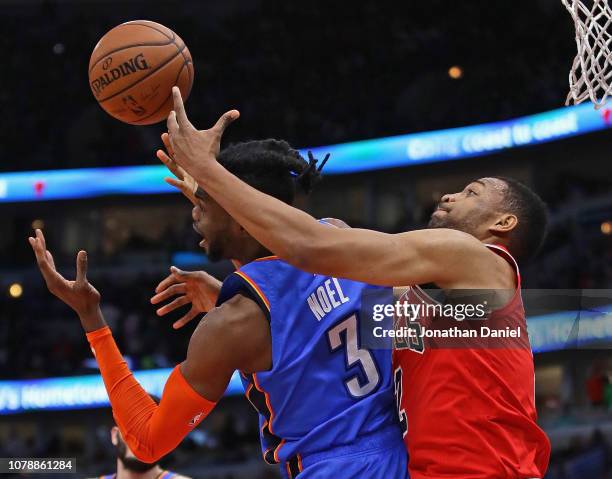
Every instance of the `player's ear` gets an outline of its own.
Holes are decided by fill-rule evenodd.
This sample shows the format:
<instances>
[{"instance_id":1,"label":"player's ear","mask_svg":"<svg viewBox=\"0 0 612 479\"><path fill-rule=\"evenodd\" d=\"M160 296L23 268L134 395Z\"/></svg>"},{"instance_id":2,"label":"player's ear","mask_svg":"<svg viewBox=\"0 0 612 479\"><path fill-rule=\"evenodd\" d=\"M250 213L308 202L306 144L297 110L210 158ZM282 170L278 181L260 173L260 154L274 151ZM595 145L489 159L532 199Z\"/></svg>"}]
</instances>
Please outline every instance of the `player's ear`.
<instances>
[{"instance_id":1,"label":"player's ear","mask_svg":"<svg viewBox=\"0 0 612 479\"><path fill-rule=\"evenodd\" d=\"M493 233L502 234L506 234L510 232L516 228L518 224L518 219L516 215L507 213L498 217L494 224L488 229Z\"/></svg>"},{"instance_id":2,"label":"player's ear","mask_svg":"<svg viewBox=\"0 0 612 479\"><path fill-rule=\"evenodd\" d=\"M113 426L111 429L111 441L114 446L117 446L119 442L118 439L119 429L117 426Z\"/></svg>"}]
</instances>

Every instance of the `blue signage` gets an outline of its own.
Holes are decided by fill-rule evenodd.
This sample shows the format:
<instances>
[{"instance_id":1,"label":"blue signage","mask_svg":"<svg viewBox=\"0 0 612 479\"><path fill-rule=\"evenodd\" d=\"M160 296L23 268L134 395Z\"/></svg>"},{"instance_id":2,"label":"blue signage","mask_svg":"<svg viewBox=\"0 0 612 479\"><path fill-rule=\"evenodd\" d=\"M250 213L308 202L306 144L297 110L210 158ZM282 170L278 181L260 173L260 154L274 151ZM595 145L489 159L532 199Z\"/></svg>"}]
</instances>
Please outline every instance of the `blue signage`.
<instances>
[{"instance_id":1,"label":"blue signage","mask_svg":"<svg viewBox=\"0 0 612 479\"><path fill-rule=\"evenodd\" d=\"M609 128L611 110L603 108L596 112L590 103L557 109L547 112L499 122L430 132L419 133L326 146L301 149L303 156L311 149L317 158L323 158L326 153L330 153L331 157L325 168L325 173L330 175L351 173L437 162L480 156L511 148L548 142ZM169 174L164 165L19 172L0 174L0 202L16 202L82 198L110 195L134 195L172 193L177 191L162 180Z\"/></svg>"},{"instance_id":2,"label":"blue signage","mask_svg":"<svg viewBox=\"0 0 612 479\"><path fill-rule=\"evenodd\" d=\"M106 407L110 405L102 377L98 375L93 375L26 380L0 381L0 414L7 414L40 410L85 409L87 408ZM147 392L156 396L161 397L165 383L172 370L166 368L153 370L139 371L134 373L135 377ZM244 390L238 373L234 372L225 394L226 396L242 394Z\"/></svg>"},{"instance_id":3,"label":"blue signage","mask_svg":"<svg viewBox=\"0 0 612 479\"><path fill-rule=\"evenodd\" d=\"M109 406L108 396L100 374L81 376L27 380L0 381L0 414L8 414L40 410L82 409ZM600 348L612 341L612 304L594 310L568 311L528 317L528 329L532 350L536 353L568 349L584 349L592 347ZM135 377L148 393L161 397L165 383L172 369L157 369L135 372ZM238 395L244 392L239 374L235 372L224 395Z\"/></svg>"},{"instance_id":4,"label":"blue signage","mask_svg":"<svg viewBox=\"0 0 612 479\"><path fill-rule=\"evenodd\" d=\"M566 311L528 318L528 329L532 350L537 353L559 350L590 348L602 348L612 340L612 305L594 310Z\"/></svg>"}]
</instances>

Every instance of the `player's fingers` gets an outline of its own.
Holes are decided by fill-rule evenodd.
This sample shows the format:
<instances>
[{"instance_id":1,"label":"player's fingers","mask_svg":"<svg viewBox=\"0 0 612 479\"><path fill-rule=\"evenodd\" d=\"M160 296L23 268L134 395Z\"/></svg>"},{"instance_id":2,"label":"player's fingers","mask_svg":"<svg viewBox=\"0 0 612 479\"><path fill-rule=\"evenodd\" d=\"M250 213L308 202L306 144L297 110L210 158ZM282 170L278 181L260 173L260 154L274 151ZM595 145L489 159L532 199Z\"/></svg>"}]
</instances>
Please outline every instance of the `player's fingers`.
<instances>
[{"instance_id":1,"label":"player's fingers","mask_svg":"<svg viewBox=\"0 0 612 479\"><path fill-rule=\"evenodd\" d=\"M167 128L169 135L169 141L172 142L172 135L174 135L178 134L179 129L179 125L177 121L177 118L176 113L174 110L169 113L167 120Z\"/></svg>"},{"instance_id":2,"label":"player's fingers","mask_svg":"<svg viewBox=\"0 0 612 479\"><path fill-rule=\"evenodd\" d=\"M33 249L36 259L37 263L39 267L43 273L51 268L50 267L45 251L39 238L33 238L28 238L29 242Z\"/></svg>"},{"instance_id":3,"label":"player's fingers","mask_svg":"<svg viewBox=\"0 0 612 479\"><path fill-rule=\"evenodd\" d=\"M28 237L28 241L32 248L36 258L36 260L40 267L40 262L42 258L40 252L41 252L41 248L40 243L37 238L32 237Z\"/></svg>"},{"instance_id":4,"label":"player's fingers","mask_svg":"<svg viewBox=\"0 0 612 479\"><path fill-rule=\"evenodd\" d=\"M185 171L178 163L174 162L176 170L174 173L179 179L184 180L185 178Z\"/></svg>"},{"instance_id":5,"label":"player's fingers","mask_svg":"<svg viewBox=\"0 0 612 479\"><path fill-rule=\"evenodd\" d=\"M162 141L166 149L166 150L171 157L175 154L174 153L170 140L169 136L167 132L163 132L161 136Z\"/></svg>"},{"instance_id":6,"label":"player's fingers","mask_svg":"<svg viewBox=\"0 0 612 479\"><path fill-rule=\"evenodd\" d=\"M54 262L50 252L46 248L46 242L41 229L35 229L36 238L31 243L34 249L38 266L46 281L52 280L54 276L49 273L57 271L56 270Z\"/></svg>"},{"instance_id":7,"label":"player's fingers","mask_svg":"<svg viewBox=\"0 0 612 479\"><path fill-rule=\"evenodd\" d=\"M163 180L170 185L180 190L187 199L195 206L197 206L197 203L193 193L190 189L186 182L169 177L167 177Z\"/></svg>"},{"instance_id":8,"label":"player's fingers","mask_svg":"<svg viewBox=\"0 0 612 479\"><path fill-rule=\"evenodd\" d=\"M36 238L38 239L42 246L42 249L44 250L48 249L46 247L46 241L43 233L41 229L36 229L35 232Z\"/></svg>"},{"instance_id":9,"label":"player's fingers","mask_svg":"<svg viewBox=\"0 0 612 479\"><path fill-rule=\"evenodd\" d=\"M181 280L182 281L190 277L191 276L193 276L193 272L188 271L184 271L174 266L170 266L170 270L172 274L177 280Z\"/></svg>"},{"instance_id":10,"label":"player's fingers","mask_svg":"<svg viewBox=\"0 0 612 479\"><path fill-rule=\"evenodd\" d=\"M186 296L180 296L172 301L172 302L158 309L157 312L158 316L162 316L171 312L178 308L187 304L191 303L191 299Z\"/></svg>"},{"instance_id":11,"label":"player's fingers","mask_svg":"<svg viewBox=\"0 0 612 479\"><path fill-rule=\"evenodd\" d=\"M157 156L175 176L181 180L185 180L185 170L179 165L174 160L171 155L162 150L157 150Z\"/></svg>"},{"instance_id":12,"label":"player's fingers","mask_svg":"<svg viewBox=\"0 0 612 479\"><path fill-rule=\"evenodd\" d=\"M178 180L174 178L168 177L167 177L163 180L167 183L183 192L184 190L185 192L186 188L185 184L182 180Z\"/></svg>"},{"instance_id":13,"label":"player's fingers","mask_svg":"<svg viewBox=\"0 0 612 479\"><path fill-rule=\"evenodd\" d=\"M179 127L184 128L191 126L189 121L187 117L179 87L172 87L172 92L174 109Z\"/></svg>"},{"instance_id":14,"label":"player's fingers","mask_svg":"<svg viewBox=\"0 0 612 479\"><path fill-rule=\"evenodd\" d=\"M177 284L173 284L169 286L165 289L161 291L151 298L151 303L156 304L168 299L173 296L180 294L186 294L186 288L184 283L179 283Z\"/></svg>"},{"instance_id":15,"label":"player's fingers","mask_svg":"<svg viewBox=\"0 0 612 479\"><path fill-rule=\"evenodd\" d=\"M199 314L195 307L192 307L190 311L178 320L172 324L174 329L179 329L192 320Z\"/></svg>"},{"instance_id":16,"label":"player's fingers","mask_svg":"<svg viewBox=\"0 0 612 479\"><path fill-rule=\"evenodd\" d=\"M38 238L29 237L28 240L33 249L36 258L37 264L45 282L51 291L58 282L65 279L56 271L52 268L46 255L46 250L42 249L42 244Z\"/></svg>"},{"instance_id":17,"label":"player's fingers","mask_svg":"<svg viewBox=\"0 0 612 479\"><path fill-rule=\"evenodd\" d=\"M56 265L55 267L54 259L50 251L48 250L45 251L46 258L50 265L53 270L56 270Z\"/></svg>"},{"instance_id":18,"label":"player's fingers","mask_svg":"<svg viewBox=\"0 0 612 479\"><path fill-rule=\"evenodd\" d=\"M223 135L224 132L229 125L233 122L239 118L240 114L238 110L230 110L222 115L215 124L212 129L216 131L219 135Z\"/></svg>"},{"instance_id":19,"label":"player's fingers","mask_svg":"<svg viewBox=\"0 0 612 479\"><path fill-rule=\"evenodd\" d=\"M169 286L177 282L175 278L172 274L169 274L168 276L161 281L160 282L155 289L155 293L159 293L164 290Z\"/></svg>"},{"instance_id":20,"label":"player's fingers","mask_svg":"<svg viewBox=\"0 0 612 479\"><path fill-rule=\"evenodd\" d=\"M157 159L158 158L169 170L173 171L171 170L173 169L175 164L173 160L167 155L167 153L160 149L159 148L156 152Z\"/></svg>"},{"instance_id":21,"label":"player's fingers","mask_svg":"<svg viewBox=\"0 0 612 479\"><path fill-rule=\"evenodd\" d=\"M167 153L160 149L156 153L157 158L177 177L182 180L184 176L183 170L177 164Z\"/></svg>"},{"instance_id":22,"label":"player's fingers","mask_svg":"<svg viewBox=\"0 0 612 479\"><path fill-rule=\"evenodd\" d=\"M77 255L76 265L77 269L76 276L76 282L82 284L87 283L87 272L88 266L87 255L86 251L80 250Z\"/></svg>"}]
</instances>

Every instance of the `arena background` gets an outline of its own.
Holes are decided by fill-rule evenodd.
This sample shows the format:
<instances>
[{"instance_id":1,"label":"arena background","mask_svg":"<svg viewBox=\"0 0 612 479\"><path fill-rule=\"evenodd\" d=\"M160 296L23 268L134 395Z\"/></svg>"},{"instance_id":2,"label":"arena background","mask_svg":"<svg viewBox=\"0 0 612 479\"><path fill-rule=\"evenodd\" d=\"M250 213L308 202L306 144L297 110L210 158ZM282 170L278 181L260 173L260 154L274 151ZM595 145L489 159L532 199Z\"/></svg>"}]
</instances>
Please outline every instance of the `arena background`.
<instances>
[{"instance_id":1,"label":"arena background","mask_svg":"<svg viewBox=\"0 0 612 479\"><path fill-rule=\"evenodd\" d=\"M64 399L61 385L47 391L17 381L97 374L77 317L45 290L26 239L34 227L42 227L61 271L73 275L75 252L82 247L89 252L91 281L102 293L105 315L134 370L165 370L182 360L194 323L174 332L170 319L158 319L148 299L172 263L185 269L204 269L221 278L231 270L229 263L209 264L199 252L187 202L179 194L111 195L77 198L111 169L73 186L73 199L47 200L45 170L158 164L154 156L164 124L139 128L115 121L98 107L87 84L87 62L97 40L114 25L133 19L151 19L174 29L187 43L195 63L195 83L186 107L194 124L204 128L230 107L241 110L241 119L229 129L225 142L272 137L286 139L296 147L305 148L504 121L561 108L566 97L568 71L575 52L572 21L559 0L532 0L391 2L387 0L286 2L281 0L243 1L2 1L0 104L2 111L0 181L0 457L77 457L78 478L115 471L109 432L112 421L108 407L74 409L74 398ZM513 143L485 133L466 150L445 158L445 137L435 137L416 153L423 161L399 158L392 168L378 168L385 155L373 142L366 171L343 174L330 158L330 173L310 198L301 200L301 206L316 216L340 217L352 225L394 232L423 227L441 193L455 191L468 180L488 175L514 176L532 186L551 207L551 231L539 256L522 270L525 289L612 289L612 134L608 109L595 111L590 108L553 113L548 126L537 128L537 118L524 121L534 129ZM561 300L558 315L532 317L528 320L538 333L535 351L537 404L541 423L552 441L553 453L548 478L611 478L612 386L610 308L599 316L600 331L577 349L553 338L554 321L564 314ZM197 478L276 477L275 469L264 466L259 450L255 412L241 395L231 395L165 462L173 469ZM3 173L38 171L22 179L29 187L26 197L10 196L15 177Z\"/></svg>"}]
</instances>

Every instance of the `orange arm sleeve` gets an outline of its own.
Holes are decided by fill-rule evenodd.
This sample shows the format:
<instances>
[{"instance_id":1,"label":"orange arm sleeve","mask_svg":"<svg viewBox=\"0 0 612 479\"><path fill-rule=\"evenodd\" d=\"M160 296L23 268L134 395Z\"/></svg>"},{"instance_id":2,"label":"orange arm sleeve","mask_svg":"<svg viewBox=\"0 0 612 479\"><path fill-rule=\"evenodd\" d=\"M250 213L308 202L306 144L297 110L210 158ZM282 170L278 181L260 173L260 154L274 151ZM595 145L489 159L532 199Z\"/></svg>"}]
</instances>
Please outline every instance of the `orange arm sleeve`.
<instances>
[{"instance_id":1,"label":"orange arm sleeve","mask_svg":"<svg viewBox=\"0 0 612 479\"><path fill-rule=\"evenodd\" d=\"M108 326L87 334L87 338L98 363L111 404L115 420L126 442L136 457L143 462L153 463L174 449L191 430L214 408L215 404L198 394L189 384L181 373L179 366L176 366L167 380L159 406L151 398L135 379L123 358Z\"/></svg>"}]
</instances>

